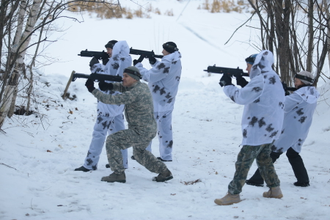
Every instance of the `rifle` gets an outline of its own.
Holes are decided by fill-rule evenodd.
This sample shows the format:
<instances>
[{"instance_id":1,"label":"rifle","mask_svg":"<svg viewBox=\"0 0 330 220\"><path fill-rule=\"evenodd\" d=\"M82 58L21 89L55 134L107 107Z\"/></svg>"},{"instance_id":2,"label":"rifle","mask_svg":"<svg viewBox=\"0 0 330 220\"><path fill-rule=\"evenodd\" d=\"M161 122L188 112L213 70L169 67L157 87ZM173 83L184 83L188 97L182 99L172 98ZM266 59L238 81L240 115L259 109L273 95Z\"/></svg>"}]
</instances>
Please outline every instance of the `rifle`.
<instances>
[{"instance_id":1,"label":"rifle","mask_svg":"<svg viewBox=\"0 0 330 220\"><path fill-rule=\"evenodd\" d=\"M103 52L95 51L89 51L86 49L87 50L82 50L78 56L85 57L95 57L99 60L100 59L108 59L109 57L109 56L106 52L102 51Z\"/></svg>"},{"instance_id":2,"label":"rifle","mask_svg":"<svg viewBox=\"0 0 330 220\"><path fill-rule=\"evenodd\" d=\"M139 55L143 55L147 58L153 57L158 58L163 58L163 55L157 55L152 51L147 51L141 50L130 48L130 54Z\"/></svg>"},{"instance_id":3,"label":"rifle","mask_svg":"<svg viewBox=\"0 0 330 220\"><path fill-rule=\"evenodd\" d=\"M221 74L225 73L230 75L231 77L234 76L249 76L248 73L243 72L243 70L238 67L235 69L236 68L219 67L215 66L208 66L206 70L203 70L210 73L217 73Z\"/></svg>"},{"instance_id":4,"label":"rifle","mask_svg":"<svg viewBox=\"0 0 330 220\"><path fill-rule=\"evenodd\" d=\"M74 81L78 78L82 78L91 79L94 81L101 81L105 80L112 81L120 82L122 81L122 77L121 76L117 76L102 74L93 73L89 75L88 74L74 73L73 72L71 79L72 77L72 81Z\"/></svg>"}]
</instances>

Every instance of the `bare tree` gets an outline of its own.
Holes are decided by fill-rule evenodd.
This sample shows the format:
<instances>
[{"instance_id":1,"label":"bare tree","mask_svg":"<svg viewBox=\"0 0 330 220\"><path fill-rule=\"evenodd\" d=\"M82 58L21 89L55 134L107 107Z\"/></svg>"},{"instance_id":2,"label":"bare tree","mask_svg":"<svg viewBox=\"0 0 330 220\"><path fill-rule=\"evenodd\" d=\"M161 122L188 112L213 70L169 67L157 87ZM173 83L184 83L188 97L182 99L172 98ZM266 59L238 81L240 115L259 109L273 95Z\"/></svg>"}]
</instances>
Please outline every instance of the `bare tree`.
<instances>
[{"instance_id":1,"label":"bare tree","mask_svg":"<svg viewBox=\"0 0 330 220\"><path fill-rule=\"evenodd\" d=\"M289 86L293 84L293 76L298 72L302 70L306 70L314 73L316 77L315 85L317 85L318 80L322 73L323 66L329 46L328 44L330 23L329 22L329 4L326 4L326 0L321 3L316 0L308 0L304 1L298 0L248 0L258 16L260 23L260 29L262 45L262 49L267 49L273 52L276 59L275 70L280 74L282 81L286 82Z\"/></svg>"},{"instance_id":2,"label":"bare tree","mask_svg":"<svg viewBox=\"0 0 330 220\"><path fill-rule=\"evenodd\" d=\"M32 68L37 58L39 46L42 42L48 41L47 36L48 31L55 20L62 18L76 19L72 17L62 16L62 12L70 6L78 5L82 3L91 2L94 4L99 3L107 5L119 5L119 1L112 3L113 1L100 0L82 1L69 1L59 0L55 1L47 0L1 0L0 7L0 34L1 38L0 49L0 69L1 71L0 80L0 130L7 116L11 118L14 110L20 79L24 78L28 80L27 90L27 112L30 106L30 95L33 90L33 75ZM34 51L32 60L27 61L26 56L27 50L33 47ZM29 72L26 71L26 66L29 67ZM33 34L34 36L33 41L31 41Z\"/></svg>"}]
</instances>

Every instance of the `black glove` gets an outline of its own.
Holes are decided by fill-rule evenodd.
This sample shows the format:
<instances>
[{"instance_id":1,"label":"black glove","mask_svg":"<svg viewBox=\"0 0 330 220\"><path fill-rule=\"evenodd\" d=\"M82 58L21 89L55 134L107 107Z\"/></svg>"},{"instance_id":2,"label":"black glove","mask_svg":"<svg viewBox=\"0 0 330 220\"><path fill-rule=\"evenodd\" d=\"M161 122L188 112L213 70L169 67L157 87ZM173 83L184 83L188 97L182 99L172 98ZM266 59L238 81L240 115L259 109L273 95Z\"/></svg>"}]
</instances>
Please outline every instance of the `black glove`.
<instances>
[{"instance_id":1,"label":"black glove","mask_svg":"<svg viewBox=\"0 0 330 220\"><path fill-rule=\"evenodd\" d=\"M136 59L134 59L133 62L134 67L137 63L138 63L140 62Z\"/></svg>"},{"instance_id":2,"label":"black glove","mask_svg":"<svg viewBox=\"0 0 330 220\"><path fill-rule=\"evenodd\" d=\"M149 59L149 63L152 65L156 62L156 58L154 57L150 57Z\"/></svg>"},{"instance_id":3,"label":"black glove","mask_svg":"<svg viewBox=\"0 0 330 220\"><path fill-rule=\"evenodd\" d=\"M133 60L134 67L137 63L141 63L145 57L144 55L140 55L139 59L138 60L134 59L136 60Z\"/></svg>"},{"instance_id":4,"label":"black glove","mask_svg":"<svg viewBox=\"0 0 330 220\"><path fill-rule=\"evenodd\" d=\"M221 87L229 85L232 85L231 78L228 74L224 73L223 74L223 75L220 80L219 83Z\"/></svg>"},{"instance_id":5,"label":"black glove","mask_svg":"<svg viewBox=\"0 0 330 220\"><path fill-rule=\"evenodd\" d=\"M104 81L100 81L98 84L98 85L100 89L100 90L105 91L112 90L113 88L113 84L111 83L107 83Z\"/></svg>"},{"instance_id":6,"label":"black glove","mask_svg":"<svg viewBox=\"0 0 330 220\"><path fill-rule=\"evenodd\" d=\"M105 65L106 65L109 60L109 57L102 57L102 64Z\"/></svg>"},{"instance_id":7,"label":"black glove","mask_svg":"<svg viewBox=\"0 0 330 220\"><path fill-rule=\"evenodd\" d=\"M246 86L248 83L248 81L240 75L234 77L236 77L236 84L241 86L242 88Z\"/></svg>"},{"instance_id":8,"label":"black glove","mask_svg":"<svg viewBox=\"0 0 330 220\"><path fill-rule=\"evenodd\" d=\"M87 79L86 83L85 84L86 88L87 86L88 91L92 93L95 88L94 85L94 81L90 79Z\"/></svg>"},{"instance_id":9,"label":"black glove","mask_svg":"<svg viewBox=\"0 0 330 220\"><path fill-rule=\"evenodd\" d=\"M96 64L99 63L98 59L95 57L93 57L90 62L89 65L90 67L94 67L92 66Z\"/></svg>"}]
</instances>

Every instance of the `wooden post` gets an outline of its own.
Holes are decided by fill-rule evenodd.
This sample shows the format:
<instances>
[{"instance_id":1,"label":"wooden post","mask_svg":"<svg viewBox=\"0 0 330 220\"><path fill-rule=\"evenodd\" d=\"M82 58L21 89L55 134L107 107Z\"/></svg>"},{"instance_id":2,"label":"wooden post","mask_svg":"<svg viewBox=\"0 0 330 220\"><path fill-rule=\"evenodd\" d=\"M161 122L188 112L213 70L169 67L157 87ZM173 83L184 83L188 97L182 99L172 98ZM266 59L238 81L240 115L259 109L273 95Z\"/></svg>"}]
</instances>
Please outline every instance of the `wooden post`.
<instances>
[{"instance_id":1,"label":"wooden post","mask_svg":"<svg viewBox=\"0 0 330 220\"><path fill-rule=\"evenodd\" d=\"M62 97L65 101L67 97L67 94L66 96L69 87L72 81L73 75L75 72L76 71L72 71L71 75L66 86L66 87L62 96Z\"/></svg>"}]
</instances>

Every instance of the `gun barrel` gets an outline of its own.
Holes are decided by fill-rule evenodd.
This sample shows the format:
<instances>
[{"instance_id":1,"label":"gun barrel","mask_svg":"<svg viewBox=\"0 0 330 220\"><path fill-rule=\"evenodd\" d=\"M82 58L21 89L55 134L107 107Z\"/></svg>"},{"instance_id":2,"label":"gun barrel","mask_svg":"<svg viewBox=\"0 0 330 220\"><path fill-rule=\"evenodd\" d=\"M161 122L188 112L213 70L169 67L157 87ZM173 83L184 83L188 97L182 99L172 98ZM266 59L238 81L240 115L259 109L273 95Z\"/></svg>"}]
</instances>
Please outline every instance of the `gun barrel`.
<instances>
[{"instance_id":1,"label":"gun barrel","mask_svg":"<svg viewBox=\"0 0 330 220\"><path fill-rule=\"evenodd\" d=\"M106 52L102 51L89 51L86 49L87 50L82 50L78 56L85 57L96 57L98 59L104 58L108 58L109 56Z\"/></svg>"},{"instance_id":2,"label":"gun barrel","mask_svg":"<svg viewBox=\"0 0 330 220\"><path fill-rule=\"evenodd\" d=\"M244 70L238 68L234 68L220 67L213 65L215 66L208 66L206 70L204 70L204 71L212 73L217 73L221 74L226 73L232 76L237 75L245 76L249 76L249 74L242 71Z\"/></svg>"},{"instance_id":3,"label":"gun barrel","mask_svg":"<svg viewBox=\"0 0 330 220\"><path fill-rule=\"evenodd\" d=\"M157 55L152 51L147 51L141 50L130 48L130 54L139 55L143 55L148 58L152 57L159 58L163 58L163 56L161 55Z\"/></svg>"},{"instance_id":4,"label":"gun barrel","mask_svg":"<svg viewBox=\"0 0 330 220\"><path fill-rule=\"evenodd\" d=\"M120 82L122 81L122 77L120 76L116 76L103 74L99 74L93 73L89 75L87 74L78 73L74 73L72 76L72 81L74 81L78 78L83 78L90 79L94 81L104 81L102 80L113 81Z\"/></svg>"}]
</instances>

